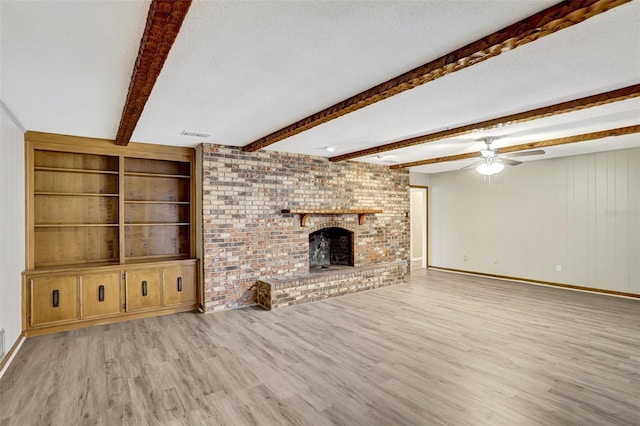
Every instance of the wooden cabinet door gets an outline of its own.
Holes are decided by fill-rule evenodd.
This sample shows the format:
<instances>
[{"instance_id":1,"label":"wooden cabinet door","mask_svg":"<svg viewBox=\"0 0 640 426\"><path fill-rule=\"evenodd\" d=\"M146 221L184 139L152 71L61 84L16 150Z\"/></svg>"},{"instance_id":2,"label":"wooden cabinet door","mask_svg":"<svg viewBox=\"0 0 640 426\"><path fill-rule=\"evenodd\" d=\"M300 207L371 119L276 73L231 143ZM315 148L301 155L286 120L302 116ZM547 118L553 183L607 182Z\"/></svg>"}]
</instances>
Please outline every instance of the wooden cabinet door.
<instances>
[{"instance_id":1,"label":"wooden cabinet door","mask_svg":"<svg viewBox=\"0 0 640 426\"><path fill-rule=\"evenodd\" d=\"M111 272L107 273L84 274L81 276L82 302L82 317L87 318L117 314L121 312L121 297L120 272Z\"/></svg>"},{"instance_id":2,"label":"wooden cabinet door","mask_svg":"<svg viewBox=\"0 0 640 426\"><path fill-rule=\"evenodd\" d=\"M30 279L30 301L31 325L36 326L51 323L78 319L78 280L77 275L67 275L65 276L41 277L35 277Z\"/></svg>"},{"instance_id":3,"label":"wooden cabinet door","mask_svg":"<svg viewBox=\"0 0 640 426\"><path fill-rule=\"evenodd\" d=\"M161 268L146 268L148 269L126 270L126 296L127 294L126 309L128 312L140 310L156 308L161 306Z\"/></svg>"},{"instance_id":4,"label":"wooden cabinet door","mask_svg":"<svg viewBox=\"0 0 640 426\"><path fill-rule=\"evenodd\" d=\"M184 266L167 267L163 268L163 294L164 305L166 306L190 303L196 303L195 265L182 265Z\"/></svg>"}]
</instances>

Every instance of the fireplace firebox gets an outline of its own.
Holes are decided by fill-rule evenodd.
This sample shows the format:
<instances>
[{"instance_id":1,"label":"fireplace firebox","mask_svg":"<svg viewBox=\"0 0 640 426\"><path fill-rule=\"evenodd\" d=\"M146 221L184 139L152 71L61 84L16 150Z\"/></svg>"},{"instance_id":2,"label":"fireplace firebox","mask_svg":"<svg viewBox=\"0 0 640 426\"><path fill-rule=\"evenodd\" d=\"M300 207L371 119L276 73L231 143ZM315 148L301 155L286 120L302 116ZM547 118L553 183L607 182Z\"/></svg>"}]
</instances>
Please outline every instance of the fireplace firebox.
<instances>
[{"instance_id":1,"label":"fireplace firebox","mask_svg":"<svg viewBox=\"0 0 640 426\"><path fill-rule=\"evenodd\" d=\"M339 227L328 227L314 232L309 235L309 269L315 269L328 268L333 265L354 266L354 243L353 232Z\"/></svg>"}]
</instances>

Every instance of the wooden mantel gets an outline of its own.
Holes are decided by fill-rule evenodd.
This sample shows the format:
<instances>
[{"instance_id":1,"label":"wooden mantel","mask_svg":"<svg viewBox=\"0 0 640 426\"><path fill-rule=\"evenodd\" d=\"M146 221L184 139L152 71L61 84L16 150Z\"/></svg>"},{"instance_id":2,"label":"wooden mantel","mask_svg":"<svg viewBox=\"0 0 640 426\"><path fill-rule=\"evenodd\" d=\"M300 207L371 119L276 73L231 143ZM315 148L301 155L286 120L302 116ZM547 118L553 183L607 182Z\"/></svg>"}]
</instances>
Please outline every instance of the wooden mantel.
<instances>
[{"instance_id":1,"label":"wooden mantel","mask_svg":"<svg viewBox=\"0 0 640 426\"><path fill-rule=\"evenodd\" d=\"M285 209L281 210L281 213L286 214L300 214L301 227L305 227L308 214L327 215L358 214L358 221L359 225L363 224L365 215L368 214L382 213L382 209L320 209L302 208L300 209Z\"/></svg>"}]
</instances>

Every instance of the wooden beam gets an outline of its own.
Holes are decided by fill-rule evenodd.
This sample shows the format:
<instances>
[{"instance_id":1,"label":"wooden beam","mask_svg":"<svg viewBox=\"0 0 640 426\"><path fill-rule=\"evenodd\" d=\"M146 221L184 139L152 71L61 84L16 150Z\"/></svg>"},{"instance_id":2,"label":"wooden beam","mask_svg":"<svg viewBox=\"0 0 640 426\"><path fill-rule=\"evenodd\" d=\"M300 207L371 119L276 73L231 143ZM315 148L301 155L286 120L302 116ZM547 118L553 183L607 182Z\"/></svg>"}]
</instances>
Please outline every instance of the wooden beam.
<instances>
[{"instance_id":1,"label":"wooden beam","mask_svg":"<svg viewBox=\"0 0 640 426\"><path fill-rule=\"evenodd\" d=\"M135 128L171 48L178 34L182 24L191 4L192 0L152 0L149 10L145 29L141 40L137 58L134 66L131 80L119 127L116 138L116 145L127 146Z\"/></svg>"},{"instance_id":2,"label":"wooden beam","mask_svg":"<svg viewBox=\"0 0 640 426\"><path fill-rule=\"evenodd\" d=\"M375 147L328 158L333 162L343 161L351 159L409 147L455 137L477 131L481 131L543 118L625 100L640 96L640 83L631 86L574 100L492 119L441 131L415 137Z\"/></svg>"},{"instance_id":3,"label":"wooden beam","mask_svg":"<svg viewBox=\"0 0 640 426\"><path fill-rule=\"evenodd\" d=\"M640 133L640 124L631 126L589 133L560 138L528 143L501 148L497 149L499 154L560 145L575 143L635 133ZM481 154L477 152L440 157L412 162L393 165L389 169L399 169L438 163L474 158L481 158Z\"/></svg>"},{"instance_id":4,"label":"wooden beam","mask_svg":"<svg viewBox=\"0 0 640 426\"><path fill-rule=\"evenodd\" d=\"M625 3L630 0L584 0L580 1L563 1L542 11L416 68L353 96L259 139L243 147L244 151L251 152L261 149L282 140L347 114L457 71L461 70L498 55L505 51L513 49L573 25Z\"/></svg>"}]
</instances>

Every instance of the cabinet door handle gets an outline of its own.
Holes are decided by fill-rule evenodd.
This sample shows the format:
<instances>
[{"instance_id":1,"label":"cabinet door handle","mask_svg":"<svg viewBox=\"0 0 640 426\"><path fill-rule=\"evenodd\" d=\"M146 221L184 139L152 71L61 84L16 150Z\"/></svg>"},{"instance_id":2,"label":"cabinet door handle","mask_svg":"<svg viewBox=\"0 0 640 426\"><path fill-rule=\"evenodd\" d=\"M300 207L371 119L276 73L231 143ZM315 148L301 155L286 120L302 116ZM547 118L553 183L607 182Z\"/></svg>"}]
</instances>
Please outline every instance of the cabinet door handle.
<instances>
[{"instance_id":1,"label":"cabinet door handle","mask_svg":"<svg viewBox=\"0 0 640 426\"><path fill-rule=\"evenodd\" d=\"M182 292L182 277L177 277L177 290L178 292Z\"/></svg>"},{"instance_id":2,"label":"cabinet door handle","mask_svg":"<svg viewBox=\"0 0 640 426\"><path fill-rule=\"evenodd\" d=\"M98 301L100 302L104 302L104 292L105 290L104 285L99 285L98 290Z\"/></svg>"},{"instance_id":3,"label":"cabinet door handle","mask_svg":"<svg viewBox=\"0 0 640 426\"><path fill-rule=\"evenodd\" d=\"M59 307L59 291L58 289L54 289L52 293L52 307L57 308L55 307Z\"/></svg>"},{"instance_id":4,"label":"cabinet door handle","mask_svg":"<svg viewBox=\"0 0 640 426\"><path fill-rule=\"evenodd\" d=\"M142 296L147 296L148 290L147 282L148 281L144 280L142 282Z\"/></svg>"}]
</instances>

